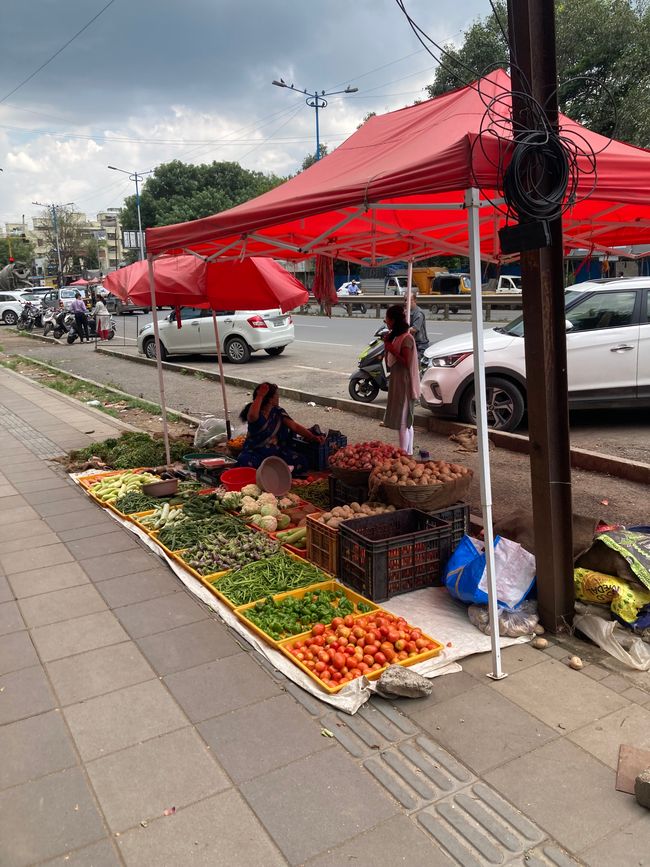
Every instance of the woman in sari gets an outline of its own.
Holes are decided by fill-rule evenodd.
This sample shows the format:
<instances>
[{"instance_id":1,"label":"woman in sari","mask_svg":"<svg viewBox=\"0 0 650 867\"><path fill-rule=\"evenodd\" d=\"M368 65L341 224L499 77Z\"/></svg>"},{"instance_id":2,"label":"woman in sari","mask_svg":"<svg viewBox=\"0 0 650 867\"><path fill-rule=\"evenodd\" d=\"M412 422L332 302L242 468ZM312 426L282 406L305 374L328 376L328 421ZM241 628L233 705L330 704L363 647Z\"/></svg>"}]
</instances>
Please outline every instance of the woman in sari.
<instances>
[{"instance_id":1,"label":"woman in sari","mask_svg":"<svg viewBox=\"0 0 650 867\"><path fill-rule=\"evenodd\" d=\"M293 468L293 476L305 475L308 467L306 458L294 449L294 435L299 435L309 442L322 443L324 438L303 427L293 420L279 405L278 386L264 381L256 387L253 393L253 401L246 405L240 415L241 420L248 424L248 433L238 461L238 466L257 467L269 456L278 456Z\"/></svg>"},{"instance_id":2,"label":"woman in sari","mask_svg":"<svg viewBox=\"0 0 650 867\"><path fill-rule=\"evenodd\" d=\"M420 384L419 368L416 344L410 332L403 306L393 304L386 312L385 322L390 331L384 337L387 362L390 373L387 403L383 426L399 431L399 446L409 455L413 455L413 441L414 433L413 426L415 402L419 398Z\"/></svg>"}]
</instances>

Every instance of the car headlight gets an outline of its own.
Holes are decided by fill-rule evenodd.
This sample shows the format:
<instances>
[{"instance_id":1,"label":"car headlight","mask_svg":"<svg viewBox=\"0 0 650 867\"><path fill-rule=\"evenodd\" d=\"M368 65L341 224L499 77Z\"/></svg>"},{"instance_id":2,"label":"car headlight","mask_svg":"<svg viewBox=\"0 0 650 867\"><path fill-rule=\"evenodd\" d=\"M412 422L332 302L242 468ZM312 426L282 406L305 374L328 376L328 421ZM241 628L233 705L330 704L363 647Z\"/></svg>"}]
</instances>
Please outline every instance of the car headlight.
<instances>
[{"instance_id":1,"label":"car headlight","mask_svg":"<svg viewBox=\"0 0 650 867\"><path fill-rule=\"evenodd\" d=\"M461 363L466 358L471 356L472 352L464 352L443 356L433 357L431 360L431 366L441 368L454 367Z\"/></svg>"}]
</instances>

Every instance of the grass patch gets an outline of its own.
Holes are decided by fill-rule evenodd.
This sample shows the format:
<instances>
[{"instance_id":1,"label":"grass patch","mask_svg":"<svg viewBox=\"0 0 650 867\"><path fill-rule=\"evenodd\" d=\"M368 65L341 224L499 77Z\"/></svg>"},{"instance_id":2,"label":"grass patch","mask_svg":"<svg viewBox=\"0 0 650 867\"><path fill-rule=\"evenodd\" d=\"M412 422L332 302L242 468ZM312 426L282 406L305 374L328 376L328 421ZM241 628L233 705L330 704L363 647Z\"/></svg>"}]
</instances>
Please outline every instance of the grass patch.
<instances>
[{"instance_id":1,"label":"grass patch","mask_svg":"<svg viewBox=\"0 0 650 867\"><path fill-rule=\"evenodd\" d=\"M161 415L161 405L149 401L117 393L113 390L85 382L69 374L24 356L18 355L8 358L0 359L0 365L13 371L27 375L49 388L83 402L98 400L101 405L98 409L113 417L119 417L118 407L104 405L106 404L119 404L119 408L136 409L156 417ZM168 410L168 417L180 419L179 414Z\"/></svg>"}]
</instances>

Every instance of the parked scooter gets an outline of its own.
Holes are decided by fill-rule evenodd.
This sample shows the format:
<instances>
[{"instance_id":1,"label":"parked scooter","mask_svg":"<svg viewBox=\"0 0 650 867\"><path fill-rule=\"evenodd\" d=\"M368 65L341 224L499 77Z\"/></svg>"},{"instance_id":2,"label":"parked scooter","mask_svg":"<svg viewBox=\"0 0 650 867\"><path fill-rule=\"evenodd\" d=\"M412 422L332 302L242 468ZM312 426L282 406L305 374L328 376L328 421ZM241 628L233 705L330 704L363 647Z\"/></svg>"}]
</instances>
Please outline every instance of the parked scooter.
<instances>
[{"instance_id":1,"label":"parked scooter","mask_svg":"<svg viewBox=\"0 0 650 867\"><path fill-rule=\"evenodd\" d=\"M88 327L90 339L99 339L99 335L97 331L96 318L95 316L88 316ZM72 327L68 330L67 343L71 345L78 339L79 335L73 318ZM108 335L107 339L112 340L116 332L116 322L111 314L109 322Z\"/></svg>"},{"instance_id":2,"label":"parked scooter","mask_svg":"<svg viewBox=\"0 0 650 867\"><path fill-rule=\"evenodd\" d=\"M69 311L64 308L57 309L53 308L49 308L45 313L43 317L43 335L48 336L51 332L55 338L59 339L74 326L74 315Z\"/></svg>"},{"instance_id":3,"label":"parked scooter","mask_svg":"<svg viewBox=\"0 0 650 867\"><path fill-rule=\"evenodd\" d=\"M28 300L24 304L19 318L17 324L18 330L31 331L37 325L40 317L40 310Z\"/></svg>"},{"instance_id":4,"label":"parked scooter","mask_svg":"<svg viewBox=\"0 0 650 867\"><path fill-rule=\"evenodd\" d=\"M383 337L389 330L383 325L375 333L373 340L360 354L358 364L359 369L351 375L348 388L350 396L355 400L359 402L369 403L375 400L380 391L387 391L390 374L385 358L385 349ZM429 361L422 355L419 360L420 376L427 368Z\"/></svg>"}]
</instances>

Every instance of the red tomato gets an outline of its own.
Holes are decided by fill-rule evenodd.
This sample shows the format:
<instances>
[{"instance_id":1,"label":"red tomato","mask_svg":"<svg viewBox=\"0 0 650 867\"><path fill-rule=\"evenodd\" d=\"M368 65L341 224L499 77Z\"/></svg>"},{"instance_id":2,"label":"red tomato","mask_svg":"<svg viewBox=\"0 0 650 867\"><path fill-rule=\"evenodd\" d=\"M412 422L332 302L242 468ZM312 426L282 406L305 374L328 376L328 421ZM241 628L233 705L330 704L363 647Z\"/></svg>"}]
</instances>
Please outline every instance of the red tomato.
<instances>
[{"instance_id":1,"label":"red tomato","mask_svg":"<svg viewBox=\"0 0 650 867\"><path fill-rule=\"evenodd\" d=\"M330 662L329 661L330 657L327 651L322 650L318 652L318 660L324 663Z\"/></svg>"},{"instance_id":2,"label":"red tomato","mask_svg":"<svg viewBox=\"0 0 650 867\"><path fill-rule=\"evenodd\" d=\"M329 645L336 643L337 639L335 635L330 634L326 636L325 641L326 644Z\"/></svg>"},{"instance_id":3,"label":"red tomato","mask_svg":"<svg viewBox=\"0 0 650 867\"><path fill-rule=\"evenodd\" d=\"M385 626L381 626L379 630L379 632L382 638L386 638L387 637L389 633L389 629Z\"/></svg>"},{"instance_id":4,"label":"red tomato","mask_svg":"<svg viewBox=\"0 0 650 867\"><path fill-rule=\"evenodd\" d=\"M343 618L337 617L332 620L331 627L335 629L343 624L344 621Z\"/></svg>"},{"instance_id":5,"label":"red tomato","mask_svg":"<svg viewBox=\"0 0 650 867\"><path fill-rule=\"evenodd\" d=\"M408 653L405 651L403 650L399 652L398 656L399 660L403 660L408 658Z\"/></svg>"},{"instance_id":6,"label":"red tomato","mask_svg":"<svg viewBox=\"0 0 650 867\"><path fill-rule=\"evenodd\" d=\"M348 639L344 636L340 636L338 640L338 643L340 647L346 647L348 644Z\"/></svg>"},{"instance_id":7,"label":"red tomato","mask_svg":"<svg viewBox=\"0 0 650 867\"><path fill-rule=\"evenodd\" d=\"M395 643L395 650L399 652L403 651L406 645L406 643L403 639L399 638Z\"/></svg>"},{"instance_id":8,"label":"red tomato","mask_svg":"<svg viewBox=\"0 0 650 867\"><path fill-rule=\"evenodd\" d=\"M367 654L363 656L363 663L367 666L372 666L374 662L374 660L373 656Z\"/></svg>"},{"instance_id":9,"label":"red tomato","mask_svg":"<svg viewBox=\"0 0 650 867\"><path fill-rule=\"evenodd\" d=\"M387 636L388 640L394 645L400 638L399 632L394 629L390 629Z\"/></svg>"},{"instance_id":10,"label":"red tomato","mask_svg":"<svg viewBox=\"0 0 650 867\"><path fill-rule=\"evenodd\" d=\"M365 636L365 640L367 644L374 644L377 639L375 632L371 630L370 630L368 631L367 631Z\"/></svg>"},{"instance_id":11,"label":"red tomato","mask_svg":"<svg viewBox=\"0 0 650 867\"><path fill-rule=\"evenodd\" d=\"M416 646L414 641L409 641L411 642L407 642L405 649L406 649L408 653L414 652L416 650Z\"/></svg>"},{"instance_id":12,"label":"red tomato","mask_svg":"<svg viewBox=\"0 0 650 867\"><path fill-rule=\"evenodd\" d=\"M416 649L421 650L422 650L426 649L429 643L426 639L421 638L416 640L415 645L416 643Z\"/></svg>"},{"instance_id":13,"label":"red tomato","mask_svg":"<svg viewBox=\"0 0 650 867\"><path fill-rule=\"evenodd\" d=\"M331 672L331 679L336 682L340 681L342 677L342 675L340 671L336 670L336 671Z\"/></svg>"},{"instance_id":14,"label":"red tomato","mask_svg":"<svg viewBox=\"0 0 650 867\"><path fill-rule=\"evenodd\" d=\"M321 673L325 671L326 670L326 666L325 662L321 661L319 661L315 663L314 668L316 672Z\"/></svg>"},{"instance_id":15,"label":"red tomato","mask_svg":"<svg viewBox=\"0 0 650 867\"><path fill-rule=\"evenodd\" d=\"M386 657L384 653L380 651L378 651L378 652L374 654L374 658L376 663L377 663L381 666L385 665L387 661Z\"/></svg>"},{"instance_id":16,"label":"red tomato","mask_svg":"<svg viewBox=\"0 0 650 867\"><path fill-rule=\"evenodd\" d=\"M337 670L341 670L346 664L346 656L342 653L335 653L332 661L334 666Z\"/></svg>"},{"instance_id":17,"label":"red tomato","mask_svg":"<svg viewBox=\"0 0 650 867\"><path fill-rule=\"evenodd\" d=\"M355 624L354 617L351 615L346 615L343 621L346 627L353 627Z\"/></svg>"},{"instance_id":18,"label":"red tomato","mask_svg":"<svg viewBox=\"0 0 650 867\"><path fill-rule=\"evenodd\" d=\"M352 631L353 636L357 639L363 638L365 635L365 631L362 627L358 626L355 626Z\"/></svg>"},{"instance_id":19,"label":"red tomato","mask_svg":"<svg viewBox=\"0 0 650 867\"><path fill-rule=\"evenodd\" d=\"M421 630L417 629L413 629L410 633L410 640L415 641L420 638L422 637L422 635Z\"/></svg>"},{"instance_id":20,"label":"red tomato","mask_svg":"<svg viewBox=\"0 0 650 867\"><path fill-rule=\"evenodd\" d=\"M315 623L311 631L313 636L318 636L324 633L326 628L324 624L320 623Z\"/></svg>"}]
</instances>

